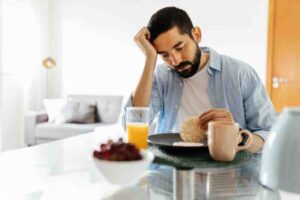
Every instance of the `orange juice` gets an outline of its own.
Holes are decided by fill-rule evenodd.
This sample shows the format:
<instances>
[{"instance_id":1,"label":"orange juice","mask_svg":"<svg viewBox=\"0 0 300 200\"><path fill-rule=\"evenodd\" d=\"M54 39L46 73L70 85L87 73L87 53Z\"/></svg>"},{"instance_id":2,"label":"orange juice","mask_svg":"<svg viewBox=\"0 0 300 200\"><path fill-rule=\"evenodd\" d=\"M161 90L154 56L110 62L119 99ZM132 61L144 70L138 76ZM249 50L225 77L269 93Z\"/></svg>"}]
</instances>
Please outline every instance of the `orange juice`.
<instances>
[{"instance_id":1,"label":"orange juice","mask_svg":"<svg viewBox=\"0 0 300 200\"><path fill-rule=\"evenodd\" d=\"M147 143L148 135L148 124L142 123L129 123L131 124L127 124L127 128L128 142L130 142L136 145L137 148L142 149L146 149L148 145Z\"/></svg>"}]
</instances>

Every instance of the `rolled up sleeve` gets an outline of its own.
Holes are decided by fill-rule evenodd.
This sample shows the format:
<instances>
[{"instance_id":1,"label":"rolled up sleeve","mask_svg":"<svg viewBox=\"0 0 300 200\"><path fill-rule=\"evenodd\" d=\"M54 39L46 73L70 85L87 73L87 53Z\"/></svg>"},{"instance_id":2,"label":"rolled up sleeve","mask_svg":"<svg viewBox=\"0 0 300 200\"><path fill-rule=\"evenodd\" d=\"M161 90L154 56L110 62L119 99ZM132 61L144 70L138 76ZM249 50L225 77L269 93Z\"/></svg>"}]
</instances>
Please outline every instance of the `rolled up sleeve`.
<instances>
[{"instance_id":1,"label":"rolled up sleeve","mask_svg":"<svg viewBox=\"0 0 300 200\"><path fill-rule=\"evenodd\" d=\"M265 140L268 138L269 132L272 126L276 119L276 113L273 106L271 101L267 93L263 84L256 73L253 69L249 67L242 75L242 93L243 97L245 114L247 129L256 134L260 136Z\"/></svg>"}]
</instances>

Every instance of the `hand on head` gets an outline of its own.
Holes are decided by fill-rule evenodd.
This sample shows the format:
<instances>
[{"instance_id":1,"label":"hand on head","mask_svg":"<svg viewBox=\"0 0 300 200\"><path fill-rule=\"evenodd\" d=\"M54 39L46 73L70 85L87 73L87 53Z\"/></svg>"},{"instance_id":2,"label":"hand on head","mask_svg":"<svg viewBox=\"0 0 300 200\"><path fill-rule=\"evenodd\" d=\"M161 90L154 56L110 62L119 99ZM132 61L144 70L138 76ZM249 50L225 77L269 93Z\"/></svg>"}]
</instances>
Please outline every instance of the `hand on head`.
<instances>
[{"instance_id":1,"label":"hand on head","mask_svg":"<svg viewBox=\"0 0 300 200\"><path fill-rule=\"evenodd\" d=\"M153 46L150 42L150 33L147 27L143 27L136 35L134 38L134 40L138 46L142 51L145 55L147 57L155 57L157 56L157 52Z\"/></svg>"},{"instance_id":2,"label":"hand on head","mask_svg":"<svg viewBox=\"0 0 300 200\"><path fill-rule=\"evenodd\" d=\"M234 123L234 121L232 113L225 109L211 109L205 112L204 112L198 117L201 125L202 129L207 130L208 126L208 123L211 121L216 121L229 122Z\"/></svg>"}]
</instances>

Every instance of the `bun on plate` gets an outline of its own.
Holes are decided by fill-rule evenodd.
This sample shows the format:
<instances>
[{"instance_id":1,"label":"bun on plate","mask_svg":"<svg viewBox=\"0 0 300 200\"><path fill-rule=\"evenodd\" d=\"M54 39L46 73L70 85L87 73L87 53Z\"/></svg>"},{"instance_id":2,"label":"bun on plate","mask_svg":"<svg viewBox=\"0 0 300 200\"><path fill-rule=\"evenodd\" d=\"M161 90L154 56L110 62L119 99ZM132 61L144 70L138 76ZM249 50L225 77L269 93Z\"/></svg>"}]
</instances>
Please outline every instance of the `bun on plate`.
<instances>
[{"instance_id":1,"label":"bun on plate","mask_svg":"<svg viewBox=\"0 0 300 200\"><path fill-rule=\"evenodd\" d=\"M181 139L185 142L203 142L203 139L204 141L206 135L206 131L201 128L198 117L190 117L182 123L180 129L180 135Z\"/></svg>"}]
</instances>

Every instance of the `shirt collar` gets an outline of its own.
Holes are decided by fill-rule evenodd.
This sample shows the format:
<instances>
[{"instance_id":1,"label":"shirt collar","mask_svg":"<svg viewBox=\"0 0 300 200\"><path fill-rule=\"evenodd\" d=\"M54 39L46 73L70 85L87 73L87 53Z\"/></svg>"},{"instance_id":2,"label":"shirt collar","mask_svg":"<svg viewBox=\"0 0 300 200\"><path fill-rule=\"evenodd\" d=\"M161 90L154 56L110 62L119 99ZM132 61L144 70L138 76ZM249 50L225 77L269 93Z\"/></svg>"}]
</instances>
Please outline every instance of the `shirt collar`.
<instances>
[{"instance_id":1,"label":"shirt collar","mask_svg":"<svg viewBox=\"0 0 300 200\"><path fill-rule=\"evenodd\" d=\"M221 58L219 54L214 50L212 48L206 47L201 47L201 50L204 52L209 52L210 54L208 69L207 69L209 74L213 76L214 70L219 71L221 71Z\"/></svg>"}]
</instances>

